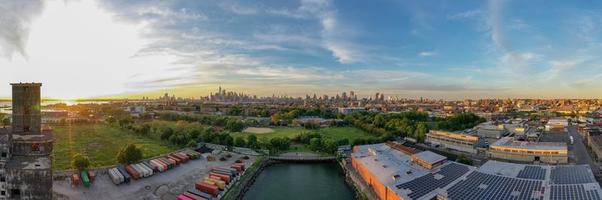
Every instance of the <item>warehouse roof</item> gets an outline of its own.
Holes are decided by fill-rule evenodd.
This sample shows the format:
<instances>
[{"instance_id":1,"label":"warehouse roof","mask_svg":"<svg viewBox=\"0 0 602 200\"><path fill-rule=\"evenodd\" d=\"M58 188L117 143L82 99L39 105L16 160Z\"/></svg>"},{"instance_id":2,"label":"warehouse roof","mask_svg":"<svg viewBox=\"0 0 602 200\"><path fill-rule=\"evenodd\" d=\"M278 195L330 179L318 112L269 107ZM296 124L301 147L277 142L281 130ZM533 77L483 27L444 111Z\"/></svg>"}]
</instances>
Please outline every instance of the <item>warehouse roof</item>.
<instances>
[{"instance_id":1,"label":"warehouse roof","mask_svg":"<svg viewBox=\"0 0 602 200\"><path fill-rule=\"evenodd\" d=\"M425 162L429 163L430 164L434 164L443 161L447 159L446 157L432 152L430 151L425 151L412 155L416 158Z\"/></svg>"},{"instance_id":2,"label":"warehouse roof","mask_svg":"<svg viewBox=\"0 0 602 200\"><path fill-rule=\"evenodd\" d=\"M492 144L491 147L500 147L515 148L528 149L549 150L567 150L567 146L566 143L562 142L539 142L521 141L517 141L513 139L515 138L509 137L503 137L497 141Z\"/></svg>"}]
</instances>

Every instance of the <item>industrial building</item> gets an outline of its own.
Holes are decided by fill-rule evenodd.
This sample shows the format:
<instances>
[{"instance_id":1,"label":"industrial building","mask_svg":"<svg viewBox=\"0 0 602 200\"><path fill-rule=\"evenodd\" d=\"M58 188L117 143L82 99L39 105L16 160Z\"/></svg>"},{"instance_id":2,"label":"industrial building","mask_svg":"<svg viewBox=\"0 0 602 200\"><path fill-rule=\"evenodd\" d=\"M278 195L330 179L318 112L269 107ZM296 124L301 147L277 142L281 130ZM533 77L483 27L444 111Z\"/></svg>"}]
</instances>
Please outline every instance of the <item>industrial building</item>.
<instances>
[{"instance_id":1,"label":"industrial building","mask_svg":"<svg viewBox=\"0 0 602 200\"><path fill-rule=\"evenodd\" d=\"M519 141L514 140L512 137L504 137L489 146L488 152L489 156L493 158L507 160L526 162L540 162L553 164L568 163L568 151L566 143L562 142L541 142Z\"/></svg>"},{"instance_id":2,"label":"industrial building","mask_svg":"<svg viewBox=\"0 0 602 200\"><path fill-rule=\"evenodd\" d=\"M391 143L354 146L351 159L353 167L357 170L361 177L374 191L379 199L383 200L436 199L519 199L546 200L569 199L602 199L602 190L596 181L588 165L566 165L562 166L528 165L493 161L489 161L478 168L450 161L440 161L441 156L431 152L427 153L423 152L412 154L412 151L399 151ZM427 168L420 162L432 163L433 168Z\"/></svg>"},{"instance_id":3,"label":"industrial building","mask_svg":"<svg viewBox=\"0 0 602 200\"><path fill-rule=\"evenodd\" d=\"M509 134L509 131L507 131L503 123L498 125L494 124L491 122L480 123L476 128L475 126L476 132L476 133L479 137L492 138L500 138Z\"/></svg>"},{"instance_id":4,"label":"industrial building","mask_svg":"<svg viewBox=\"0 0 602 200\"><path fill-rule=\"evenodd\" d=\"M432 130L427 133L426 142L434 145L438 145L441 147L469 153L477 153L475 147L479 138L478 136L469 135L465 134L449 132L445 131L436 131Z\"/></svg>"},{"instance_id":5,"label":"industrial building","mask_svg":"<svg viewBox=\"0 0 602 200\"><path fill-rule=\"evenodd\" d=\"M51 129L41 127L41 112L40 83L12 83L12 123L10 128L4 129L0 129L0 199L52 199L52 162L53 138Z\"/></svg>"},{"instance_id":6,"label":"industrial building","mask_svg":"<svg viewBox=\"0 0 602 200\"><path fill-rule=\"evenodd\" d=\"M545 130L548 131L563 131L568 125L568 121L567 119L559 118L551 118L553 119L549 119L545 126Z\"/></svg>"}]
</instances>

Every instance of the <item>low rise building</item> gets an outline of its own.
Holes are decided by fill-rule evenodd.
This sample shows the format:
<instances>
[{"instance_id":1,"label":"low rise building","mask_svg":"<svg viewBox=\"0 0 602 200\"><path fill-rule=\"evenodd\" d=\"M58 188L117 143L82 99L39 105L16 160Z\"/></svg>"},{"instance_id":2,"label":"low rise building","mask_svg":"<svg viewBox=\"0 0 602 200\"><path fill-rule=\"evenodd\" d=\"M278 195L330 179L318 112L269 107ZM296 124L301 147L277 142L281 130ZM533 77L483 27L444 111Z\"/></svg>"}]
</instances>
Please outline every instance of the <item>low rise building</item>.
<instances>
[{"instance_id":1,"label":"low rise building","mask_svg":"<svg viewBox=\"0 0 602 200\"><path fill-rule=\"evenodd\" d=\"M521 141L517 141L510 137L504 137L489 146L488 155L493 158L507 160L526 162L540 162L557 164L558 163L568 163L568 151L566 143L560 142L541 142Z\"/></svg>"},{"instance_id":2,"label":"low rise building","mask_svg":"<svg viewBox=\"0 0 602 200\"><path fill-rule=\"evenodd\" d=\"M544 200L567 199L599 199L602 195L601 189L588 165L561 165L557 166L543 165L530 165L493 161L489 161L478 168L451 161L442 160L443 156L428 151L416 153L397 144L381 144L354 146L351 158L352 166L359 173L360 177L375 193L378 200L403 200L418 199L422 200L443 199L539 199ZM425 167L425 163L433 163L432 167Z\"/></svg>"},{"instance_id":3,"label":"low rise building","mask_svg":"<svg viewBox=\"0 0 602 200\"><path fill-rule=\"evenodd\" d=\"M508 132L503 124L494 124L491 122L484 122L486 123L479 124L476 128L476 133L479 137L492 138L500 138L507 135L510 132Z\"/></svg>"},{"instance_id":4,"label":"low rise building","mask_svg":"<svg viewBox=\"0 0 602 200\"><path fill-rule=\"evenodd\" d=\"M444 148L470 153L477 153L477 150L475 148L476 144L479 139L479 136L469 135L460 133L456 133L444 131L438 131L432 130L427 133L426 142L434 145L438 145Z\"/></svg>"},{"instance_id":5,"label":"low rise building","mask_svg":"<svg viewBox=\"0 0 602 200\"><path fill-rule=\"evenodd\" d=\"M563 118L552 118L551 120L550 118L545 126L545 130L548 131L561 131L568 126L568 120Z\"/></svg>"}]
</instances>

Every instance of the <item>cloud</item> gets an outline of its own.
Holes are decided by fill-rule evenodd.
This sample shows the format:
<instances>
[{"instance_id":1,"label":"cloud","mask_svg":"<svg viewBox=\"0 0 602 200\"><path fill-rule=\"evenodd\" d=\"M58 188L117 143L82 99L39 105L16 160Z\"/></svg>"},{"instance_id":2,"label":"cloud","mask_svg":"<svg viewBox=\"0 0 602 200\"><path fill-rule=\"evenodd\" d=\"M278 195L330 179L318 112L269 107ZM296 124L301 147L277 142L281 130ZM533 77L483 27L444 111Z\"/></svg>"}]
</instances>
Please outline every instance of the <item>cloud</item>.
<instances>
[{"instance_id":1,"label":"cloud","mask_svg":"<svg viewBox=\"0 0 602 200\"><path fill-rule=\"evenodd\" d=\"M437 53L436 52L428 51L422 51L424 52L420 52L418 55L418 56L423 57L428 57L437 55Z\"/></svg>"},{"instance_id":2,"label":"cloud","mask_svg":"<svg viewBox=\"0 0 602 200\"><path fill-rule=\"evenodd\" d=\"M44 2L41 0L22 0L20 1L3 1L0 5L0 55L8 58L12 57L15 52L27 57L27 53L24 48L27 44L30 30L30 25L35 18L40 15L44 7Z\"/></svg>"},{"instance_id":3,"label":"cloud","mask_svg":"<svg viewBox=\"0 0 602 200\"><path fill-rule=\"evenodd\" d=\"M463 12L454 14L452 15L448 15L447 19L448 18L450 20L470 19L471 18L480 17L484 15L484 12L481 10L470 10Z\"/></svg>"}]
</instances>

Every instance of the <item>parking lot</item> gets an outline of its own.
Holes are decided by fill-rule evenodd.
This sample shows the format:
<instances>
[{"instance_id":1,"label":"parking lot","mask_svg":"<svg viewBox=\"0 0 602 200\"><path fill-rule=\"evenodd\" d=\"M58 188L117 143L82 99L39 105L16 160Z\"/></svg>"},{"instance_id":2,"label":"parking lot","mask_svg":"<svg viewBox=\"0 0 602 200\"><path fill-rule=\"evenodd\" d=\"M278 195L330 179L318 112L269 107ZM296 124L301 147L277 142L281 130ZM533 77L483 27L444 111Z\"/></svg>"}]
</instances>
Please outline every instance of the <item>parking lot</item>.
<instances>
[{"instance_id":1,"label":"parking lot","mask_svg":"<svg viewBox=\"0 0 602 200\"><path fill-rule=\"evenodd\" d=\"M216 167L227 167L234 163L237 159L241 159L243 155L232 153L232 157L225 161L207 161L204 157L196 160L191 160L165 172L156 174L150 177L134 180L128 184L114 185L107 174L99 174L95 181L89 188L84 187L81 185L73 188L68 180L62 181L54 181L53 188L56 199L105 199L109 200L130 199L160 199L171 200L176 199L176 196L183 192L194 188L194 183L198 180L208 175L211 168ZM243 160L246 166L250 166L256 159L253 155L247 160Z\"/></svg>"}]
</instances>

